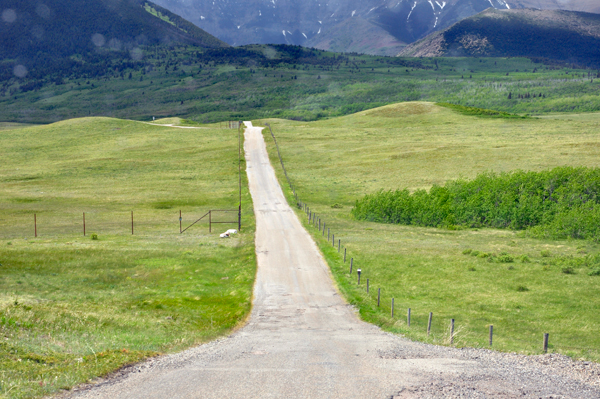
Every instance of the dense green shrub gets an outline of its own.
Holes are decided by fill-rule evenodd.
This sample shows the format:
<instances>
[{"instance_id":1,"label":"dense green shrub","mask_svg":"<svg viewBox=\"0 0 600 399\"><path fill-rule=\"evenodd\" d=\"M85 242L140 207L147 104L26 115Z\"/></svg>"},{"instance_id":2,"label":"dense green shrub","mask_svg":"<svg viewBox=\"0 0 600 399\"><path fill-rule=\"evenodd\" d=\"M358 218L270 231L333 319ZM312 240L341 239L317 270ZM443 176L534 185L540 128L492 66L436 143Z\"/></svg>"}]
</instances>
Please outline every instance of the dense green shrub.
<instances>
[{"instance_id":1,"label":"dense green shrub","mask_svg":"<svg viewBox=\"0 0 600 399\"><path fill-rule=\"evenodd\" d=\"M488 227L524 230L537 237L562 238L600 239L600 168L583 168L561 167L546 171L536 172L517 171L499 174L490 172L481 174L472 180L460 180L449 182L444 186L435 185L428 191L418 190L411 194L408 190L381 191L368 195L357 201L352 211L353 217L362 220L409 225L440 227Z\"/></svg>"},{"instance_id":2,"label":"dense green shrub","mask_svg":"<svg viewBox=\"0 0 600 399\"><path fill-rule=\"evenodd\" d=\"M523 119L530 118L527 116L523 116L500 111L478 108L443 102L437 102L436 105L451 109L460 113L464 115L484 117L501 118L519 118Z\"/></svg>"}]
</instances>

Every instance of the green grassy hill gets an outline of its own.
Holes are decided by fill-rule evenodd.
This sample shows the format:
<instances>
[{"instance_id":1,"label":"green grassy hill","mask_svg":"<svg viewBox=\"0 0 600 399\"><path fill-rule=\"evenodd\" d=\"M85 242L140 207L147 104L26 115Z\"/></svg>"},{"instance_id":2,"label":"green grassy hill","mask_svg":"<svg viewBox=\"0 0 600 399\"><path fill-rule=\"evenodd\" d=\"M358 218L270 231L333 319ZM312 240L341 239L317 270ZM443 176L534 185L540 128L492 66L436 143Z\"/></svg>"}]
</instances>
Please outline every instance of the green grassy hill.
<instances>
[{"instance_id":1,"label":"green grassy hill","mask_svg":"<svg viewBox=\"0 0 600 399\"><path fill-rule=\"evenodd\" d=\"M184 228L210 209L236 209L238 204L238 131L209 126L182 129L108 118L81 118L44 126L4 126L0 133L0 156L3 166L0 172L0 378L0 397L21 398L41 397L92 379L149 356L183 349L227 333L245 319L250 309L255 268L252 205L244 177L242 233L228 240L220 239L216 230L210 235L206 221L202 221L183 234L179 234L179 210L183 212ZM213 214L213 220L230 221L232 215ZM34 237L34 213L37 220L38 238ZM86 236L83 235L83 211L86 219ZM131 211L134 217L134 235L131 231Z\"/></svg>"},{"instance_id":2,"label":"green grassy hill","mask_svg":"<svg viewBox=\"0 0 600 399\"><path fill-rule=\"evenodd\" d=\"M600 167L600 140L596 132L600 114L573 114L523 119L467 115L426 101L391 105L328 121L306 122L270 120L289 176L299 196L335 235L336 247L314 226L309 227L327 259L342 290L350 302L358 307L363 318L389 330L431 343L448 344L448 328L451 318L455 318L458 331L454 341L458 346L487 347L488 326L494 325L495 339L493 349L537 354L541 352L543 333L550 333L551 351L596 361L600 360L600 342L595 332L600 326L596 313L600 310L599 243L593 240L562 240L536 239L515 231L486 228L442 229L358 221L350 213L357 199L383 189L427 189L459 178L470 179L485 171L504 172L519 169L541 172L558 166ZM268 130L266 136L273 165L279 164ZM426 336L428 312L433 312L433 334ZM406 308L412 308L412 322L409 328L406 322ZM362 268L361 286L357 286L356 268ZM391 298L395 298L395 318L390 317ZM377 288L382 288L381 308L377 306ZM349 274L349 258L354 258L354 273ZM366 293L366 279L370 280L370 294ZM286 179L277 167L283 187ZM337 252L337 239L341 241L341 253ZM347 251L347 262L343 261L344 247Z\"/></svg>"}]
</instances>

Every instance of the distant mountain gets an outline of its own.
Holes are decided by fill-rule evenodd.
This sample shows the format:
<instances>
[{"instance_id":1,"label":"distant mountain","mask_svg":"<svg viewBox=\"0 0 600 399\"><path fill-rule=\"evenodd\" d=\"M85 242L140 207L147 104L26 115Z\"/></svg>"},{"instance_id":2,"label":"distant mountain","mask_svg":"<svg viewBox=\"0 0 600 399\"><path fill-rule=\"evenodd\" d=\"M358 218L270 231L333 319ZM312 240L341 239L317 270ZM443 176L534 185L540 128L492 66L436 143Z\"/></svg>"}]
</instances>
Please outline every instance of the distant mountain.
<instances>
[{"instance_id":1,"label":"distant mountain","mask_svg":"<svg viewBox=\"0 0 600 399\"><path fill-rule=\"evenodd\" d=\"M295 44L329 50L394 55L407 45L413 42L491 7L498 9L533 8L548 9L565 9L583 11L600 12L600 2L596 0L333 0L326 1L314 0L154 0L177 14L183 15L198 26L232 45L259 43Z\"/></svg>"},{"instance_id":2,"label":"distant mountain","mask_svg":"<svg viewBox=\"0 0 600 399\"><path fill-rule=\"evenodd\" d=\"M578 11L596 13L600 13L600 2L597 0L508 0L507 2L509 3L512 9L523 8L543 9L556 10Z\"/></svg>"},{"instance_id":3,"label":"distant mountain","mask_svg":"<svg viewBox=\"0 0 600 399\"><path fill-rule=\"evenodd\" d=\"M481 13L463 20L443 31L434 33L402 50L398 55L417 57L465 56L518 57L543 58L596 66L600 65L600 14L554 10L499 10L489 9Z\"/></svg>"},{"instance_id":4,"label":"distant mountain","mask_svg":"<svg viewBox=\"0 0 600 399\"><path fill-rule=\"evenodd\" d=\"M137 46L149 44L191 44L209 48L228 47L226 43L222 42L186 20L155 4L144 0L42 0L38 1L24 0L1 0L0 5L0 58L5 61L12 59L24 64L33 60L53 59L99 51L133 51Z\"/></svg>"}]
</instances>

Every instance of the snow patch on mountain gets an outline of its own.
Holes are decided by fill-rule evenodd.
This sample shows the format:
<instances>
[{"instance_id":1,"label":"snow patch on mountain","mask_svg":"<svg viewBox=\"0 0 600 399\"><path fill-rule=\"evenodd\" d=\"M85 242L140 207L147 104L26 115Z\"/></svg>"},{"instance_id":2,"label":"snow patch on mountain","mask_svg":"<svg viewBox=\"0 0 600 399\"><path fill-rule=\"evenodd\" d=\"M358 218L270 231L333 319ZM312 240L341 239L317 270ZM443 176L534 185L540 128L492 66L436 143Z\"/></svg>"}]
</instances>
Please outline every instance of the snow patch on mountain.
<instances>
[{"instance_id":1,"label":"snow patch on mountain","mask_svg":"<svg viewBox=\"0 0 600 399\"><path fill-rule=\"evenodd\" d=\"M408 22L413 11L417 4L417 2L415 1L412 7L410 12L409 13L407 17L407 22Z\"/></svg>"}]
</instances>

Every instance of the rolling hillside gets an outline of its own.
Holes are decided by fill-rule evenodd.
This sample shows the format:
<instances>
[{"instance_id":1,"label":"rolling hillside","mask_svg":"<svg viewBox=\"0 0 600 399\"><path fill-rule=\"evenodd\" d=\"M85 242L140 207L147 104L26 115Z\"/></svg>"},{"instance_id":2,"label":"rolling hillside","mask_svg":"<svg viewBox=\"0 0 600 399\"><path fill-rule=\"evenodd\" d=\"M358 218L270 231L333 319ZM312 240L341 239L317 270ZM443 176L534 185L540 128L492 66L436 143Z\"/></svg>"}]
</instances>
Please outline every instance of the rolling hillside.
<instances>
[{"instance_id":1,"label":"rolling hillside","mask_svg":"<svg viewBox=\"0 0 600 399\"><path fill-rule=\"evenodd\" d=\"M540 10L497 10L489 9L479 14L466 19L441 32L437 32L401 51L399 56L426 57L452 56L529 57L571 62L586 65L600 65L600 15L580 12Z\"/></svg>"}]
</instances>

